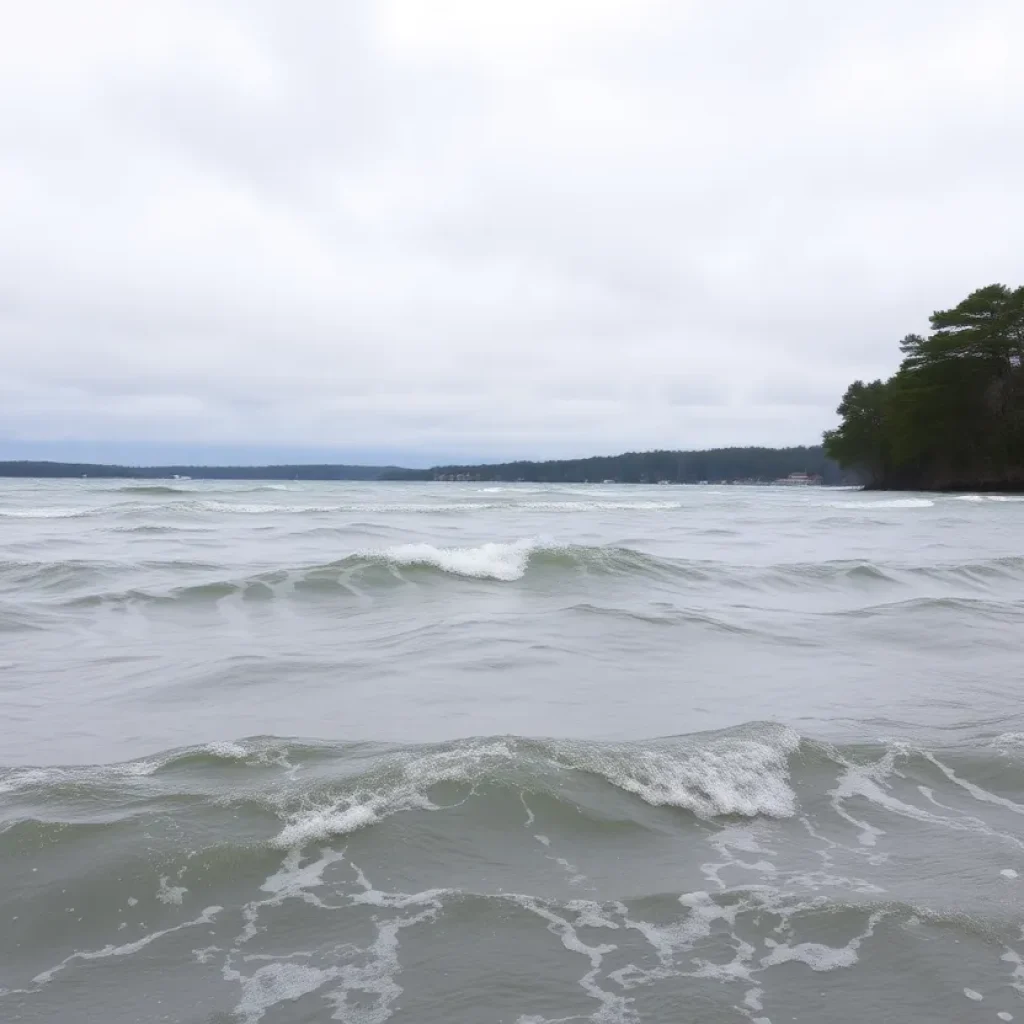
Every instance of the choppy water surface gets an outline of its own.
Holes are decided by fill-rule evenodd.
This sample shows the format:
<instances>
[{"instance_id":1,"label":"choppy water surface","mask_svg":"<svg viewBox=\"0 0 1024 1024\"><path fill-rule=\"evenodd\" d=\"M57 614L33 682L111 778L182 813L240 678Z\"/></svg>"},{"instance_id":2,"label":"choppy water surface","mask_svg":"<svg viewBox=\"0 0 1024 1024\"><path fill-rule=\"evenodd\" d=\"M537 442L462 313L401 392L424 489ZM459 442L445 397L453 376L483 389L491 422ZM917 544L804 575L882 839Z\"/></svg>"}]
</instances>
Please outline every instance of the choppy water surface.
<instances>
[{"instance_id":1,"label":"choppy water surface","mask_svg":"<svg viewBox=\"0 0 1024 1024\"><path fill-rule=\"evenodd\" d=\"M1024 1021L1024 711L1024 502L1010 498L873 495L824 489L105 482L0 481L0 1020L39 1022L505 1022Z\"/></svg>"}]
</instances>

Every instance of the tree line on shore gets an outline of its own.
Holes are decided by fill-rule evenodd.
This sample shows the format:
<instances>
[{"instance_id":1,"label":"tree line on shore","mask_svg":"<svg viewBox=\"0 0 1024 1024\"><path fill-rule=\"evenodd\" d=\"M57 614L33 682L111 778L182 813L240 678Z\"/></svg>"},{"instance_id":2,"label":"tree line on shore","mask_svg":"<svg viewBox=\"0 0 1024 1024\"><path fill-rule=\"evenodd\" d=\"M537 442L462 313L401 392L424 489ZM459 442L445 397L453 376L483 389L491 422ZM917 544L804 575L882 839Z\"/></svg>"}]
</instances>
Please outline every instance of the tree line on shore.
<instances>
[{"instance_id":1,"label":"tree line on shore","mask_svg":"<svg viewBox=\"0 0 1024 1024\"><path fill-rule=\"evenodd\" d=\"M391 479L463 479L494 482L591 483L608 481L633 484L656 483L746 482L768 483L800 472L827 484L851 482L854 478L825 454L821 445L784 448L746 447L688 451L668 450L624 453L620 455L538 461L517 461L499 464L451 465L416 471L388 471L385 476Z\"/></svg>"},{"instance_id":2,"label":"tree line on shore","mask_svg":"<svg viewBox=\"0 0 1024 1024\"><path fill-rule=\"evenodd\" d=\"M73 477L163 480L175 478L235 480L325 480L404 481L461 479L474 481L568 483L613 481L619 483L699 483L703 481L740 481L766 483L800 472L827 484L851 482L855 479L826 456L821 446L781 448L729 448L700 451L654 451L578 459L514 462L495 464L437 466L427 469L339 465L215 466L175 466L129 467L113 465L28 461L0 462L0 477Z\"/></svg>"}]
</instances>

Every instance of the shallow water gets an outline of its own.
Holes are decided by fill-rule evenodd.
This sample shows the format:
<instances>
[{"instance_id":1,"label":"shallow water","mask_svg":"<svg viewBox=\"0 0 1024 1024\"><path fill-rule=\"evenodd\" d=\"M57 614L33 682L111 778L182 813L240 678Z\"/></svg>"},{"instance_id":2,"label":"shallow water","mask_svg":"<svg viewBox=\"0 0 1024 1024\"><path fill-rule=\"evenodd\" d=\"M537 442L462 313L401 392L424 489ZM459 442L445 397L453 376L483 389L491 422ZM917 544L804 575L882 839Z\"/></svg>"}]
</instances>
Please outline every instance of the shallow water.
<instances>
[{"instance_id":1,"label":"shallow water","mask_svg":"<svg viewBox=\"0 0 1024 1024\"><path fill-rule=\"evenodd\" d=\"M1024 502L1010 498L885 495L810 488L302 484L0 480L0 1020L85 1022L502 1021L1024 1021L1024 715L1019 697L1024 606Z\"/></svg>"}]
</instances>

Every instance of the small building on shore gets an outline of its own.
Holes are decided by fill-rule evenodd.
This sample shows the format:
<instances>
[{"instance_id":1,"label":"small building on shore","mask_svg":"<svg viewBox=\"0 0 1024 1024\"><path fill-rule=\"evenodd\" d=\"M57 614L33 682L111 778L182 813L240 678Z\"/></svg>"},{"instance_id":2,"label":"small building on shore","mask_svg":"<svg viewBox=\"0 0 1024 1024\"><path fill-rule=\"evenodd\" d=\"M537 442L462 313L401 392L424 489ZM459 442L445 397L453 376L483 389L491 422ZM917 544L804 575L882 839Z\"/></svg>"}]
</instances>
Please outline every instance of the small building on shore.
<instances>
[{"instance_id":1,"label":"small building on shore","mask_svg":"<svg viewBox=\"0 0 1024 1024\"><path fill-rule=\"evenodd\" d=\"M810 474L803 472L795 472L784 478L777 479L774 484L785 486L822 486L822 477L815 474Z\"/></svg>"}]
</instances>

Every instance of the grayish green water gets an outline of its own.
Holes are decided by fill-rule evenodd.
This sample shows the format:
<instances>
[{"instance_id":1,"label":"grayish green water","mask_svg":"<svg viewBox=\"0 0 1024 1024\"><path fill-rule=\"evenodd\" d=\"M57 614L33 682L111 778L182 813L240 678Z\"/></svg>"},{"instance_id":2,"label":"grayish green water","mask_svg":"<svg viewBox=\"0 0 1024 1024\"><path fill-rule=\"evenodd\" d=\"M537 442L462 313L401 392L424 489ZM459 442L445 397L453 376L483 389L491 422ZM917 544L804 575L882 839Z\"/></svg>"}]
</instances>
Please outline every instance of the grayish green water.
<instances>
[{"instance_id":1,"label":"grayish green water","mask_svg":"<svg viewBox=\"0 0 1024 1024\"><path fill-rule=\"evenodd\" d=\"M474 1022L1024 1021L1024 717L1021 700L1024 599L1024 503L1008 498L896 496L816 489L209 483L140 484L87 481L0 481L0 1020L37 1022Z\"/></svg>"}]
</instances>

